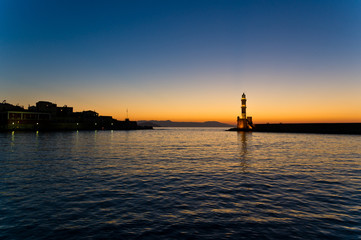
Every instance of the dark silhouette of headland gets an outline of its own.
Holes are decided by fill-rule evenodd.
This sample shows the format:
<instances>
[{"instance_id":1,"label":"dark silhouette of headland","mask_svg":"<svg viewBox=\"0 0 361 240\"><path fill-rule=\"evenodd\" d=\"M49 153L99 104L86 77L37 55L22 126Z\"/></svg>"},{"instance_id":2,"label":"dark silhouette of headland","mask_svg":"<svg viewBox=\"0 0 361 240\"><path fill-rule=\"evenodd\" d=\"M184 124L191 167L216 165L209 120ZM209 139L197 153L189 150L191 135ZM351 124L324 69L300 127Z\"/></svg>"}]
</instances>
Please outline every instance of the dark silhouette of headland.
<instances>
[{"instance_id":1,"label":"dark silhouette of headland","mask_svg":"<svg viewBox=\"0 0 361 240\"><path fill-rule=\"evenodd\" d=\"M252 117L246 117L246 95L243 93L241 100L241 117L237 116L237 127L229 129L228 131L241 131L268 132L291 133L309 133L332 134L361 134L361 123L297 123L285 124L281 123L277 124L253 124Z\"/></svg>"},{"instance_id":2,"label":"dark silhouette of headland","mask_svg":"<svg viewBox=\"0 0 361 240\"><path fill-rule=\"evenodd\" d=\"M57 131L68 130L133 130L152 129L152 126L138 126L137 121L130 121L128 117L123 121L116 120L111 116L101 116L96 112L91 110L79 112L74 112L72 107L64 106L59 108L56 104L46 101L38 101L35 106L29 106L27 110L24 107L7 103L4 100L0 105L0 131L29 130Z\"/></svg>"}]
</instances>

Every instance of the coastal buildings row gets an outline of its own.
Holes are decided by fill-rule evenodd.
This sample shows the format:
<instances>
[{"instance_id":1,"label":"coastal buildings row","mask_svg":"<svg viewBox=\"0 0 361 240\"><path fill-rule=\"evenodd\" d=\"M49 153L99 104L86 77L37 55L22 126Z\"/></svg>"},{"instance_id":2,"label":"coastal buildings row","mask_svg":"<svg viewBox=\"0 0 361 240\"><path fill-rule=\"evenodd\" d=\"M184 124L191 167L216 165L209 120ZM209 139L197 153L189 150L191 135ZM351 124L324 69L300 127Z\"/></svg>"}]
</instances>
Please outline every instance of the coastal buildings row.
<instances>
[{"instance_id":1,"label":"coastal buildings row","mask_svg":"<svg viewBox=\"0 0 361 240\"><path fill-rule=\"evenodd\" d=\"M138 126L136 121L130 121L127 117L124 122L117 120L110 116L101 116L96 112L91 110L79 112L74 112L72 107L64 106L62 108L51 102L45 101L38 101L35 106L29 106L27 110L23 107L10 104L5 102L0 103L0 131L27 130L125 130L148 129L152 127L142 127Z\"/></svg>"}]
</instances>

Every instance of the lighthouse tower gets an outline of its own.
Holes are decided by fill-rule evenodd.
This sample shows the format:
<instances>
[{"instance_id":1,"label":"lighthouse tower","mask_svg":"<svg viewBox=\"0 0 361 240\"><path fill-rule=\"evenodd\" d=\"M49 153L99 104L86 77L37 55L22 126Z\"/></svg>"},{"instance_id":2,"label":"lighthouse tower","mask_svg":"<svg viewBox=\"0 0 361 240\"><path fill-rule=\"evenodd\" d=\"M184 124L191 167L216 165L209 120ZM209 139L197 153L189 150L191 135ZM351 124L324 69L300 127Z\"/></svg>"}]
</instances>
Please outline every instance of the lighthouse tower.
<instances>
[{"instance_id":1,"label":"lighthouse tower","mask_svg":"<svg viewBox=\"0 0 361 240\"><path fill-rule=\"evenodd\" d=\"M245 93L242 94L241 103L241 119L245 119L247 118L246 115L246 101L247 101Z\"/></svg>"},{"instance_id":2,"label":"lighthouse tower","mask_svg":"<svg viewBox=\"0 0 361 240\"><path fill-rule=\"evenodd\" d=\"M242 94L241 103L241 117L238 116L237 119L237 128L241 130L249 130L253 128L252 117L247 117L246 112L246 101L247 101L245 93Z\"/></svg>"}]
</instances>

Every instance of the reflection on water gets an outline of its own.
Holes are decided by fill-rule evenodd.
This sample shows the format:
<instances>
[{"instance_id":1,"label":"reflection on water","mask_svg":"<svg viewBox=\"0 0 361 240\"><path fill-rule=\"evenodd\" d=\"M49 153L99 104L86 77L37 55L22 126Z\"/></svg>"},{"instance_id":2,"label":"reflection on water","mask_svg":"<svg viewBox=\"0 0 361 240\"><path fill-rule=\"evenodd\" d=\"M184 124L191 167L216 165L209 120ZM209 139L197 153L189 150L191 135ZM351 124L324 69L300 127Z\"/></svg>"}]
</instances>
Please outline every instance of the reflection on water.
<instances>
[{"instance_id":1,"label":"reflection on water","mask_svg":"<svg viewBox=\"0 0 361 240\"><path fill-rule=\"evenodd\" d=\"M151 131L87 131L50 133L38 132L26 133L16 132L0 134L0 189L0 239L192 239L196 237L202 239L357 239L360 235L361 177L361 161L360 136L301 134L275 134L271 133L227 132L222 129L171 128Z\"/></svg>"},{"instance_id":2,"label":"reflection on water","mask_svg":"<svg viewBox=\"0 0 361 240\"><path fill-rule=\"evenodd\" d=\"M11 139L10 150L12 151L15 144L15 131L12 131L11 135Z\"/></svg>"},{"instance_id":3,"label":"reflection on water","mask_svg":"<svg viewBox=\"0 0 361 240\"><path fill-rule=\"evenodd\" d=\"M248 166L248 160L247 155L248 151L247 144L248 138L251 138L251 132L237 132L238 142L239 140L240 146L240 159L241 169L244 173L247 170Z\"/></svg>"}]
</instances>

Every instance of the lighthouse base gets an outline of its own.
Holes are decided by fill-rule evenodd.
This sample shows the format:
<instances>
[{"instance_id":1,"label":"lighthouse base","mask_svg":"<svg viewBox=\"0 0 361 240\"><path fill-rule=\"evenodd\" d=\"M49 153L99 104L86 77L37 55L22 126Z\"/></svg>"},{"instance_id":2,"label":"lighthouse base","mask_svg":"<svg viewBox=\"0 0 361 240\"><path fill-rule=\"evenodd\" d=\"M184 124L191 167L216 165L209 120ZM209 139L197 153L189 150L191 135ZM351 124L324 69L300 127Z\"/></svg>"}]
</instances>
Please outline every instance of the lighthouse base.
<instances>
[{"instance_id":1,"label":"lighthouse base","mask_svg":"<svg viewBox=\"0 0 361 240\"><path fill-rule=\"evenodd\" d=\"M252 131L252 129L244 128L231 128L225 131L234 131L243 132L247 132Z\"/></svg>"},{"instance_id":2,"label":"lighthouse base","mask_svg":"<svg viewBox=\"0 0 361 240\"><path fill-rule=\"evenodd\" d=\"M252 117L242 118L241 119L238 115L237 120L237 129L240 129L240 131L244 131L251 130L253 128Z\"/></svg>"}]
</instances>

